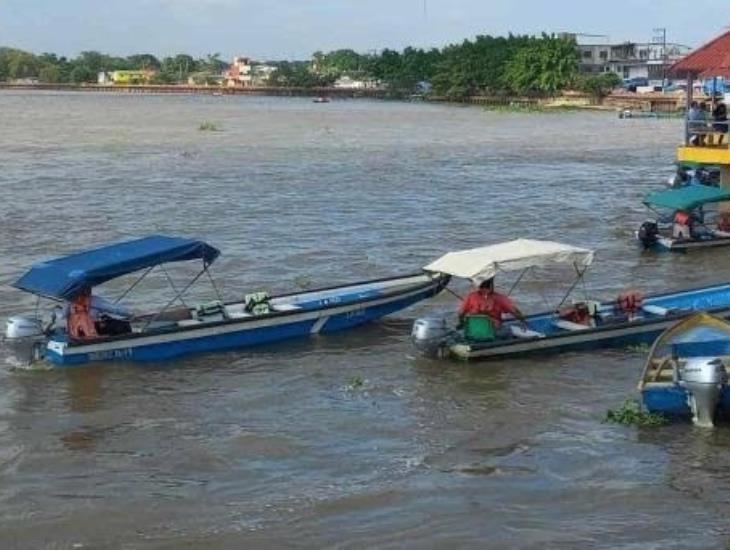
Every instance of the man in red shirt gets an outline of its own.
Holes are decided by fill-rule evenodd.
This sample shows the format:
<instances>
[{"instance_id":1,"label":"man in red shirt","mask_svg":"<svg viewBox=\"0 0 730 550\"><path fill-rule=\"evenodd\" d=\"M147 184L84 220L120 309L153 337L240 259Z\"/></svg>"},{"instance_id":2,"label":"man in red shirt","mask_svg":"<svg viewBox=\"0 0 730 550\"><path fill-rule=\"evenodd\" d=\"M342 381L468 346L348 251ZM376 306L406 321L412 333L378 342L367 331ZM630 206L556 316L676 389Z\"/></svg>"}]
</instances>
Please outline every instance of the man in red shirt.
<instances>
[{"instance_id":1,"label":"man in red shirt","mask_svg":"<svg viewBox=\"0 0 730 550\"><path fill-rule=\"evenodd\" d=\"M526 320L522 313L515 305L510 298L505 295L499 293L494 290L494 278L481 282L480 287L466 296L459 310L459 326L463 324L464 317L468 315L487 315L492 319L495 329L501 328L503 314L511 314L520 321L523 327L527 328Z\"/></svg>"}]
</instances>

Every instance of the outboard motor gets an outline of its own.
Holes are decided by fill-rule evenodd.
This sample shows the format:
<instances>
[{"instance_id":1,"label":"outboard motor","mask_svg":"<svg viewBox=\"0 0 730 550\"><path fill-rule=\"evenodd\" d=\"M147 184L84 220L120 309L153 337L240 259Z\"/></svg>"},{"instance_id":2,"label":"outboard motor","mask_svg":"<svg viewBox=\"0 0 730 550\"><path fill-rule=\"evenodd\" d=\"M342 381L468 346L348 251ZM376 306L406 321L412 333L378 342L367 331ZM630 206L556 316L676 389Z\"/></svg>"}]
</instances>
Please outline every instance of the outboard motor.
<instances>
[{"instance_id":1,"label":"outboard motor","mask_svg":"<svg viewBox=\"0 0 730 550\"><path fill-rule=\"evenodd\" d=\"M41 320L31 316L17 315L8 318L6 323L5 340L13 355L16 360L23 364L27 364L35 360L39 359L39 344L43 341L45 337Z\"/></svg>"},{"instance_id":2,"label":"outboard motor","mask_svg":"<svg viewBox=\"0 0 730 550\"><path fill-rule=\"evenodd\" d=\"M645 249L648 249L657 243L659 231L657 223L652 220L647 220L642 224L637 232L637 238L641 243Z\"/></svg>"},{"instance_id":3,"label":"outboard motor","mask_svg":"<svg viewBox=\"0 0 730 550\"><path fill-rule=\"evenodd\" d=\"M412 327L411 338L416 348L424 355L429 357L442 358L448 353L447 347L455 332L448 324L447 319L442 317L429 317L417 319Z\"/></svg>"},{"instance_id":4,"label":"outboard motor","mask_svg":"<svg viewBox=\"0 0 730 550\"><path fill-rule=\"evenodd\" d=\"M684 366L680 368L680 384L687 390L689 403L693 416L693 422L699 427L713 427L715 414L722 391L727 384L727 373L722 360L718 358L699 357L688 359Z\"/></svg>"}]
</instances>

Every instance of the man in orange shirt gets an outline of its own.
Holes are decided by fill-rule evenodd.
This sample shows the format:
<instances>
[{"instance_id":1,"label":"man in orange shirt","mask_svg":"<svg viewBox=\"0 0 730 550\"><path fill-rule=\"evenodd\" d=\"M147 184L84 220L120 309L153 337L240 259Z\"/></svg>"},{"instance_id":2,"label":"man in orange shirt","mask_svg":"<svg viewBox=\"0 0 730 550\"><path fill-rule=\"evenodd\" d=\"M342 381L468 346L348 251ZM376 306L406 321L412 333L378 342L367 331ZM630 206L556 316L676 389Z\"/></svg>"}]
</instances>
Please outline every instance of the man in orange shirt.
<instances>
[{"instance_id":1,"label":"man in orange shirt","mask_svg":"<svg viewBox=\"0 0 730 550\"><path fill-rule=\"evenodd\" d=\"M459 310L459 327L463 324L464 317L468 315L487 315L492 319L495 329L501 328L503 314L510 314L520 321L523 327L527 329L527 324L524 316L509 297L499 293L494 290L494 279L492 278L481 283L477 289L473 291L465 297Z\"/></svg>"}]
</instances>

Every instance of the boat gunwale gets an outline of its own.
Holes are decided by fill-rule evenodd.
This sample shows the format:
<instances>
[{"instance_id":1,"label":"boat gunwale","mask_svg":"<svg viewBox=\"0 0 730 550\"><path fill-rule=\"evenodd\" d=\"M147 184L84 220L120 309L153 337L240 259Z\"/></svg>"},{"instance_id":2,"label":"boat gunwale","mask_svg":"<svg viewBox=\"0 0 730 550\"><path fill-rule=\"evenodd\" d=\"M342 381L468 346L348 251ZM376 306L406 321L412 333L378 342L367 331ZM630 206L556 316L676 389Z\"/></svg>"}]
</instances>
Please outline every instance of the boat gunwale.
<instances>
[{"instance_id":1,"label":"boat gunwale","mask_svg":"<svg viewBox=\"0 0 730 550\"><path fill-rule=\"evenodd\" d=\"M580 331L580 335L591 335L618 329L633 327L642 327L672 321L680 320L697 311L698 310L682 310L681 312L654 318L648 318L635 321L597 327L590 327ZM469 353L487 350L498 349L512 345L538 341L555 340L575 336L577 332L565 331L539 337L524 338L473 344L467 342L456 344L467 348ZM685 294L726 287L730 290L730 282L687 290L663 293L647 296L644 301ZM702 310L710 314L723 311L730 310L730 302L728 305ZM528 321L532 318L547 316L549 312L544 312L525 317ZM603 305L610 302L602 302Z\"/></svg>"},{"instance_id":2,"label":"boat gunwale","mask_svg":"<svg viewBox=\"0 0 730 550\"><path fill-rule=\"evenodd\" d=\"M426 289L433 286L437 294L449 283L451 276L440 274L428 280L410 287L386 292L377 296L369 296L345 303L332 303L311 310L303 309L296 309L284 311L272 311L265 314L233 319L225 319L189 326L177 326L172 330L160 330L147 332L131 333L81 341L69 338L65 341L52 338L47 341L63 342L70 348L76 350L87 346L119 342L162 335L190 332L224 326L249 323L263 320L274 319L317 312L323 312L340 307L357 305L373 301L393 298L403 294ZM299 293L291 293L284 295L271 296L271 299L275 299L293 296L300 294L320 292L358 286L373 283L380 283L424 275L428 277L428 273L416 273L411 275L396 276L350 284L311 290ZM228 302L223 306L237 304L242 302Z\"/></svg>"}]
</instances>

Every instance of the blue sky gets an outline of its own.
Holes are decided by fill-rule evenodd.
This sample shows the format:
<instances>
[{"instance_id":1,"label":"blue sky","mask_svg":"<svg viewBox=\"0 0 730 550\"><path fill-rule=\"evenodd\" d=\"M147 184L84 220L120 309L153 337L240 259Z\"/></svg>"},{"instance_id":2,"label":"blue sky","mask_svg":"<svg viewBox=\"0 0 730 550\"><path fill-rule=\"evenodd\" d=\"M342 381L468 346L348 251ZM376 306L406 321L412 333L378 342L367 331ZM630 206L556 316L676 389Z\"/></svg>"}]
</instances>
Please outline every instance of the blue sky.
<instances>
[{"instance_id":1,"label":"blue sky","mask_svg":"<svg viewBox=\"0 0 730 550\"><path fill-rule=\"evenodd\" d=\"M199 55L218 52L227 58L239 53L260 59L307 58L313 51L350 47L360 51L388 48L401 49L408 45L424 47L439 46L479 34L528 33L570 31L609 35L613 41L650 39L654 27L667 27L669 40L694 46L727 29L730 24L730 2L726 0L554 0L333 0L332 0L0 0L0 45L12 46L36 52L50 51L65 55L93 49L112 54L151 53L160 56L183 52Z\"/></svg>"}]
</instances>

